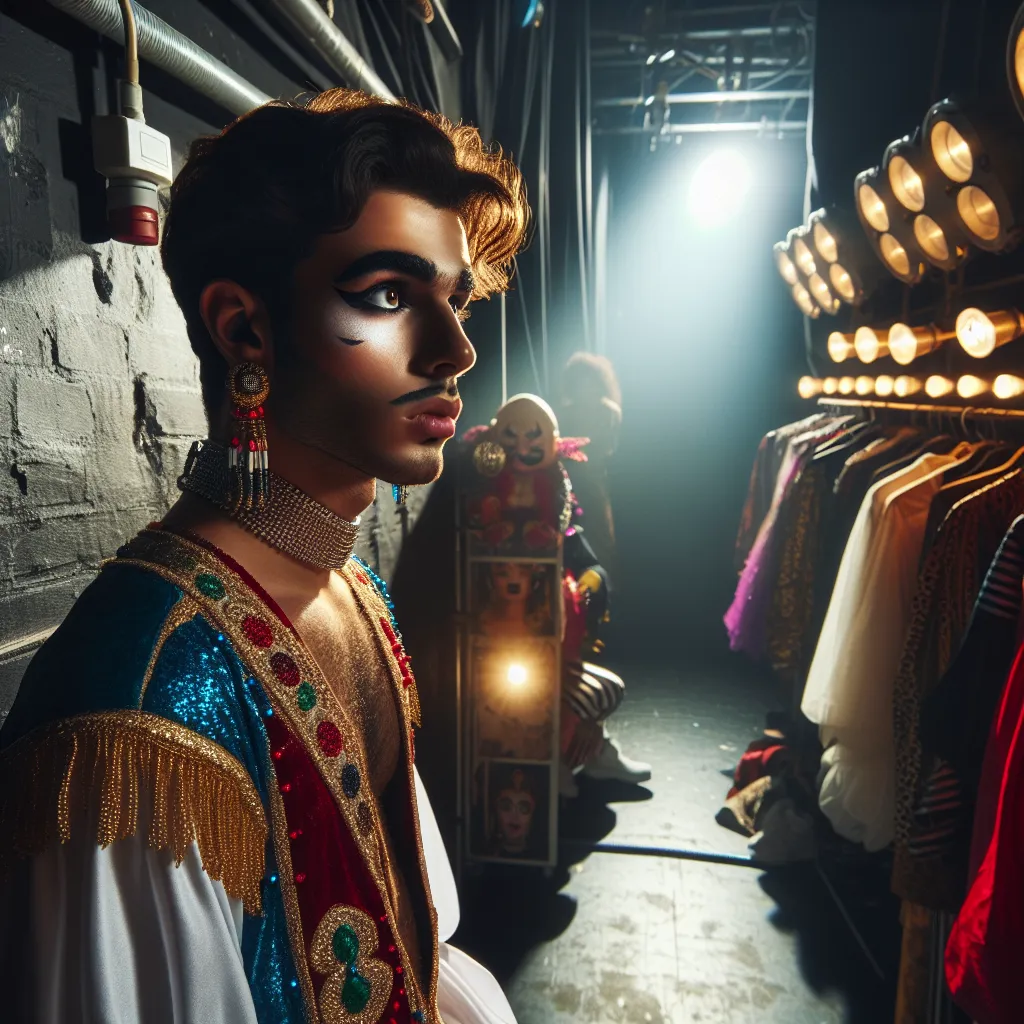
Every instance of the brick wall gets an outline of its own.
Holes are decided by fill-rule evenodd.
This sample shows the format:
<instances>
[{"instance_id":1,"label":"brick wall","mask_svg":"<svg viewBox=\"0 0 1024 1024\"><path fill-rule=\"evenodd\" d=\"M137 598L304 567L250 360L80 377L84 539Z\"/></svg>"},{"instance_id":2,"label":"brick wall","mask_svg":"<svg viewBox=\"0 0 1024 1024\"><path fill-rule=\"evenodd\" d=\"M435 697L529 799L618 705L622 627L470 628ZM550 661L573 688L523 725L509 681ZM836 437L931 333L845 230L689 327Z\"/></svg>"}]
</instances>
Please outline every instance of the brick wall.
<instances>
[{"instance_id":1,"label":"brick wall","mask_svg":"<svg viewBox=\"0 0 1024 1024\"><path fill-rule=\"evenodd\" d=\"M155 250L95 240L96 224L102 225L102 180L91 171L87 125L93 112L106 112L120 51L37 0L26 4L0 0L0 721L7 712L26 664L43 634L55 627L104 559L139 528L160 515L176 495L174 483L192 439L206 431L194 358ZM291 96L302 89L263 48L257 53L197 0L149 0L148 7L272 95ZM217 130L230 115L142 66L148 121L171 137L177 165L191 137Z\"/></svg>"}]
</instances>

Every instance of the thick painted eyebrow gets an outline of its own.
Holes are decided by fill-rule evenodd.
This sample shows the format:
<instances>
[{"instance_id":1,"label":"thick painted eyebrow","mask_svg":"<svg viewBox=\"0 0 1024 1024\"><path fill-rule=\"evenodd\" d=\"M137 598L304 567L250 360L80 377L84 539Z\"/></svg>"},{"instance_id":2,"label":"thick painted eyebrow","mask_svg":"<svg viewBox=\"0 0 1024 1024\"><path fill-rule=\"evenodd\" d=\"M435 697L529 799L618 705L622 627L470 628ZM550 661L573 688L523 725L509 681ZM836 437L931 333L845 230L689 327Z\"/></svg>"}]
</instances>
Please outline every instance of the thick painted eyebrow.
<instances>
[{"instance_id":1,"label":"thick painted eyebrow","mask_svg":"<svg viewBox=\"0 0 1024 1024\"><path fill-rule=\"evenodd\" d=\"M438 275L437 267L432 261L414 254L398 251L375 251L367 254L355 260L335 278L335 284L340 284L380 270L389 270L404 274L427 283L433 283Z\"/></svg>"}]
</instances>

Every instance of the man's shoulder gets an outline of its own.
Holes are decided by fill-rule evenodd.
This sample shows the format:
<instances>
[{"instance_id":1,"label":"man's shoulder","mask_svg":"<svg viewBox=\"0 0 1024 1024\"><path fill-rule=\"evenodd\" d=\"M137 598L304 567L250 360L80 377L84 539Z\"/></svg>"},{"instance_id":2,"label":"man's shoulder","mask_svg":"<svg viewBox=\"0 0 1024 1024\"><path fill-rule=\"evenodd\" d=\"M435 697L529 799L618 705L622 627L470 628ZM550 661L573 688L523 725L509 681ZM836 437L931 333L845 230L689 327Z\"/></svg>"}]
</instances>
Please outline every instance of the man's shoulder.
<instances>
[{"instance_id":1,"label":"man's shoulder","mask_svg":"<svg viewBox=\"0 0 1024 1024\"><path fill-rule=\"evenodd\" d=\"M39 726L83 714L140 708L168 643L182 645L181 631L189 627L188 647L215 648L215 633L196 620L199 610L174 582L137 564L114 561L105 566L72 607L62 624L36 654L23 677L17 698L0 734L0 747L5 747Z\"/></svg>"}]
</instances>

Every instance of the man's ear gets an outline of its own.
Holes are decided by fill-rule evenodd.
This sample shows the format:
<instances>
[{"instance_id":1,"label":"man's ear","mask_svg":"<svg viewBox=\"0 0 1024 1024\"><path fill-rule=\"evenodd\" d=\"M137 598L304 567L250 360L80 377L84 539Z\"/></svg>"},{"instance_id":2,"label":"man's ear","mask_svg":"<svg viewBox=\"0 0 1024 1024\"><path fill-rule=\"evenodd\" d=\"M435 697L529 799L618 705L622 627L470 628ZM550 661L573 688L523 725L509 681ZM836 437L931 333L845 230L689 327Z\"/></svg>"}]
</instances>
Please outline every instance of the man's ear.
<instances>
[{"instance_id":1,"label":"man's ear","mask_svg":"<svg viewBox=\"0 0 1024 1024\"><path fill-rule=\"evenodd\" d=\"M206 285L200 296L199 305L200 314L213 342L230 366L245 362L257 362L270 371L273 363L273 341L269 315L264 302L247 289L232 280L215 280Z\"/></svg>"}]
</instances>

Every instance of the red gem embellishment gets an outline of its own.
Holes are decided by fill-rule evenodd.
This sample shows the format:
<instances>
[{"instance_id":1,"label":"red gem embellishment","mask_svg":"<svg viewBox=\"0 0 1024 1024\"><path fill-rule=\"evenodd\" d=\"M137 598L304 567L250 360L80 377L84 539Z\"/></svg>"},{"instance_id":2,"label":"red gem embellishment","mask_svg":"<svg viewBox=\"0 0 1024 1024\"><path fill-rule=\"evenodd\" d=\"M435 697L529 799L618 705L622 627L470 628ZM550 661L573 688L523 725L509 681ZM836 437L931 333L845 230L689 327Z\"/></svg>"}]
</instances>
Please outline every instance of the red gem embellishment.
<instances>
[{"instance_id":1,"label":"red gem embellishment","mask_svg":"<svg viewBox=\"0 0 1024 1024\"><path fill-rule=\"evenodd\" d=\"M295 875L295 879L296 884L302 884L306 879L306 874L300 872Z\"/></svg>"},{"instance_id":2,"label":"red gem embellishment","mask_svg":"<svg viewBox=\"0 0 1024 1024\"><path fill-rule=\"evenodd\" d=\"M392 953L396 952L396 947L393 945L389 945L388 949L390 953Z\"/></svg>"},{"instance_id":3,"label":"red gem embellishment","mask_svg":"<svg viewBox=\"0 0 1024 1024\"><path fill-rule=\"evenodd\" d=\"M290 783L285 783L280 786L280 791L286 794L290 792L292 787Z\"/></svg>"},{"instance_id":4,"label":"red gem embellishment","mask_svg":"<svg viewBox=\"0 0 1024 1024\"><path fill-rule=\"evenodd\" d=\"M363 573L356 571L355 575L358 581L365 585L369 585L369 579Z\"/></svg>"},{"instance_id":5,"label":"red gem embellishment","mask_svg":"<svg viewBox=\"0 0 1024 1024\"><path fill-rule=\"evenodd\" d=\"M243 621L242 625L243 631L251 643L260 648L270 648L273 644L273 633L270 627L265 621L249 614Z\"/></svg>"},{"instance_id":6,"label":"red gem embellishment","mask_svg":"<svg viewBox=\"0 0 1024 1024\"><path fill-rule=\"evenodd\" d=\"M395 969L396 974L400 975L404 973L402 967L398 965Z\"/></svg>"},{"instance_id":7,"label":"red gem embellishment","mask_svg":"<svg viewBox=\"0 0 1024 1024\"><path fill-rule=\"evenodd\" d=\"M297 665L290 655L284 652L278 652L270 657L270 666L276 677L283 685L290 687L296 687L301 682L301 675Z\"/></svg>"},{"instance_id":8,"label":"red gem embellishment","mask_svg":"<svg viewBox=\"0 0 1024 1024\"><path fill-rule=\"evenodd\" d=\"M320 722L317 728L317 738L320 748L327 757L336 757L342 752L343 742L341 733L335 724L325 719Z\"/></svg>"},{"instance_id":9,"label":"red gem embellishment","mask_svg":"<svg viewBox=\"0 0 1024 1024\"><path fill-rule=\"evenodd\" d=\"M293 831L289 835L290 839L294 840L302 835L302 829L298 829Z\"/></svg>"},{"instance_id":10,"label":"red gem embellishment","mask_svg":"<svg viewBox=\"0 0 1024 1024\"><path fill-rule=\"evenodd\" d=\"M279 749L274 751L272 755L275 760L280 760L283 755L283 751Z\"/></svg>"}]
</instances>

